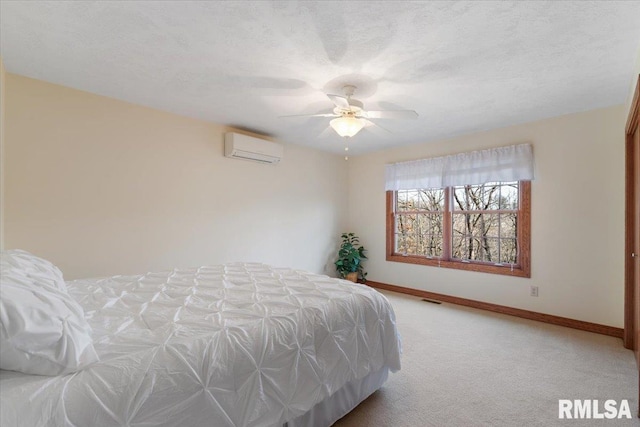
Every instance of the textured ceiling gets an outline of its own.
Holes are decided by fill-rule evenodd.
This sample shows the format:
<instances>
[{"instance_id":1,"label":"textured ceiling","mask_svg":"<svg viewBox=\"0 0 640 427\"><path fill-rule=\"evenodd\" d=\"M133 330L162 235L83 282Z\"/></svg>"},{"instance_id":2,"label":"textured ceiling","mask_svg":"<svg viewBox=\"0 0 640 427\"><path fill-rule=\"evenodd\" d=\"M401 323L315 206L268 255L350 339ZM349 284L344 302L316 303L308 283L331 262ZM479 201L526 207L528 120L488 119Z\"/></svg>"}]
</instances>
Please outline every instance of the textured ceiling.
<instances>
[{"instance_id":1,"label":"textured ceiling","mask_svg":"<svg viewBox=\"0 0 640 427\"><path fill-rule=\"evenodd\" d=\"M433 141L457 135L623 103L629 91L640 40L640 1L488 2L334 2L244 1L188 2L114 1L76 2L2 1L0 5L0 49L7 71L127 101L264 134L289 142L342 153L345 141L327 128L329 118L277 118L283 115L328 112L333 108L325 93L340 93L344 83L359 86L355 96L369 109L414 109L421 115L417 121L376 120L390 132L377 134L366 128L348 142L352 155L399 145Z\"/></svg>"}]
</instances>

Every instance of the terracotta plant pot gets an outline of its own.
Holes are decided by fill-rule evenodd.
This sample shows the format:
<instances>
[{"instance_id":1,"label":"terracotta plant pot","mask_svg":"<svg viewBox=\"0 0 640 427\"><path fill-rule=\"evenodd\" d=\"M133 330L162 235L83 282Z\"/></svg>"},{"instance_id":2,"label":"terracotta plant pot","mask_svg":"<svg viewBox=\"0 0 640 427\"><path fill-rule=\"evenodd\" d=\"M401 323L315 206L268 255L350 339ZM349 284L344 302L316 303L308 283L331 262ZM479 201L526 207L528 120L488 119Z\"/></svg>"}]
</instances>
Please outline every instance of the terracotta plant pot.
<instances>
[{"instance_id":1,"label":"terracotta plant pot","mask_svg":"<svg viewBox=\"0 0 640 427\"><path fill-rule=\"evenodd\" d=\"M345 277L346 279L351 281L357 284L358 274L357 272L350 272L352 273L348 273Z\"/></svg>"}]
</instances>

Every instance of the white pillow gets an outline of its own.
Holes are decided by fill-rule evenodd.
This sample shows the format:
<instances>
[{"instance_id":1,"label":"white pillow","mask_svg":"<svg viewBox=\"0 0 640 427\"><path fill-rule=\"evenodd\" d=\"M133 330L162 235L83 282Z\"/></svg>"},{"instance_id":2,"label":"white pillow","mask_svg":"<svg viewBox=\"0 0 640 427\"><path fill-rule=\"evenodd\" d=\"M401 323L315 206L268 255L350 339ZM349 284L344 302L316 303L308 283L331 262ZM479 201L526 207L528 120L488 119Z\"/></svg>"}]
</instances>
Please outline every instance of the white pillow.
<instances>
[{"instance_id":1,"label":"white pillow","mask_svg":"<svg viewBox=\"0 0 640 427\"><path fill-rule=\"evenodd\" d=\"M9 269L15 270L26 276L37 278L41 283L53 286L67 293L67 291L61 270L53 264L46 260L33 255L26 251L15 249L0 252L0 259L2 270Z\"/></svg>"},{"instance_id":2,"label":"white pillow","mask_svg":"<svg viewBox=\"0 0 640 427\"><path fill-rule=\"evenodd\" d=\"M90 327L84 317L83 308L68 294L61 271L49 262L21 250L11 250L0 253L0 369L17 371L29 374L50 375L69 374L99 360L93 345Z\"/></svg>"}]
</instances>

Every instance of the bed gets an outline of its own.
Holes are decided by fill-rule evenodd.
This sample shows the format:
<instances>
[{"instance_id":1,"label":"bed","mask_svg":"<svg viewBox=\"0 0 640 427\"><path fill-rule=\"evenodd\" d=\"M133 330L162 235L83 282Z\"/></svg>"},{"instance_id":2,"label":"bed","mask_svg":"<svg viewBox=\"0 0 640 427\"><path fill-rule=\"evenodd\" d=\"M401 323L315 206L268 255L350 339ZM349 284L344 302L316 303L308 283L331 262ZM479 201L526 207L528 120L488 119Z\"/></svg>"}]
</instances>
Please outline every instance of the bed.
<instances>
[{"instance_id":1,"label":"bed","mask_svg":"<svg viewBox=\"0 0 640 427\"><path fill-rule=\"evenodd\" d=\"M383 385L389 373L400 369L401 346L392 307L384 296L367 286L288 268L276 268L256 263L232 263L223 265L145 274L66 282L67 293L81 306L91 331L97 361L70 374L54 376L32 375L5 370L0 371L0 423L3 427L22 426L329 426Z\"/></svg>"}]
</instances>

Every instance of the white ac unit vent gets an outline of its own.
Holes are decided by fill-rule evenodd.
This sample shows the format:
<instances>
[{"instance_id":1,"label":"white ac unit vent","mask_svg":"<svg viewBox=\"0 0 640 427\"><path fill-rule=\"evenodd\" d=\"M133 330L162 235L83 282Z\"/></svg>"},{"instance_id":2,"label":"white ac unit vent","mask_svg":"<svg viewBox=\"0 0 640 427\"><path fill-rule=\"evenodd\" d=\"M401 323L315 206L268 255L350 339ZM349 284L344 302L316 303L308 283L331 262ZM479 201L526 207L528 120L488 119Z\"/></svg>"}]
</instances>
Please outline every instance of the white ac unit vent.
<instances>
[{"instance_id":1,"label":"white ac unit vent","mask_svg":"<svg viewBox=\"0 0 640 427\"><path fill-rule=\"evenodd\" d=\"M280 162L283 156L283 146L280 144L257 138L237 133L229 132L225 134L225 156L232 158L244 160L249 160L264 163L274 164Z\"/></svg>"}]
</instances>

